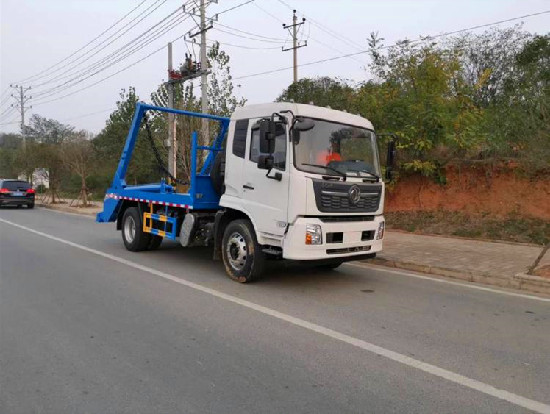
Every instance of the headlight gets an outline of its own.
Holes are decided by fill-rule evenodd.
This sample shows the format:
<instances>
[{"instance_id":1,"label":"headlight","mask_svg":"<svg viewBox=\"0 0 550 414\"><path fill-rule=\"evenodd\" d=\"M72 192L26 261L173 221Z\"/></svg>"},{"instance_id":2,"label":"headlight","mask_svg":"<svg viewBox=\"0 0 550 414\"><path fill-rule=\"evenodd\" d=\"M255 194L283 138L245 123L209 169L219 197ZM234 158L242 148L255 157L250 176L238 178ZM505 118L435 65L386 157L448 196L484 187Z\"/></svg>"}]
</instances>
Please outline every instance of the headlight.
<instances>
[{"instance_id":1,"label":"headlight","mask_svg":"<svg viewBox=\"0 0 550 414\"><path fill-rule=\"evenodd\" d=\"M322 239L322 233L321 226L316 224L308 224L307 226L306 224L305 244L308 245L318 245L322 244L323 240Z\"/></svg>"},{"instance_id":2,"label":"headlight","mask_svg":"<svg viewBox=\"0 0 550 414\"><path fill-rule=\"evenodd\" d=\"M385 223L383 220L381 223L380 221L376 234L376 240L379 240L383 238L384 234L385 227Z\"/></svg>"}]
</instances>

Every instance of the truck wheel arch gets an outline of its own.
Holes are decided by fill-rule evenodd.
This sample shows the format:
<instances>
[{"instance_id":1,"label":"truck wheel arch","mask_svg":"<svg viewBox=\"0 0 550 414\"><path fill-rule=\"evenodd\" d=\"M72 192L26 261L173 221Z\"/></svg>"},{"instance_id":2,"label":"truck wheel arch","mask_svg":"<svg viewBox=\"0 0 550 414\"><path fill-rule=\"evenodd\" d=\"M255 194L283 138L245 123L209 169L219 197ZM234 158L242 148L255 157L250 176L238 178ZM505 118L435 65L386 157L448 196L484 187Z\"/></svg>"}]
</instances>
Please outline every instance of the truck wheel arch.
<instances>
[{"instance_id":1,"label":"truck wheel arch","mask_svg":"<svg viewBox=\"0 0 550 414\"><path fill-rule=\"evenodd\" d=\"M122 229L122 219L124 215L124 212L130 207L138 207L138 202L134 201L124 200L122 200L119 207L117 214L116 227L117 231Z\"/></svg>"},{"instance_id":2,"label":"truck wheel arch","mask_svg":"<svg viewBox=\"0 0 550 414\"><path fill-rule=\"evenodd\" d=\"M235 220L242 219L246 219L251 223L255 233L257 234L257 228L254 222L247 213L242 211L231 208L225 208L225 209L218 211L215 216L214 237L214 243L213 260L221 260L221 247L224 233L225 229L229 223Z\"/></svg>"}]
</instances>

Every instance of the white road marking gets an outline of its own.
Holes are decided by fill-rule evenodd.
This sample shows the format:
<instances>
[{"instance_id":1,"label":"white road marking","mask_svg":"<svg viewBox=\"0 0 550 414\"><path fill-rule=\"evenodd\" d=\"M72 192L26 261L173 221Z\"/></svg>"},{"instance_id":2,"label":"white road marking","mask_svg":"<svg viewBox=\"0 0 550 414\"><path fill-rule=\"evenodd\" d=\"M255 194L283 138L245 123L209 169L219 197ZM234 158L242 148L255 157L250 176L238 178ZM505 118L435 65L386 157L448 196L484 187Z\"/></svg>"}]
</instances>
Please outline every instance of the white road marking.
<instances>
[{"instance_id":1,"label":"white road marking","mask_svg":"<svg viewBox=\"0 0 550 414\"><path fill-rule=\"evenodd\" d=\"M476 285L472 283L452 281L443 278L443 275L441 278L426 276L409 272L411 271L399 270L386 267L382 265L362 264L345 263L344 265L365 269L376 269L381 271L395 274L410 277L441 283L449 284L463 287L478 290L495 293L511 296L534 300L545 302L550 302L550 298L543 297L519 293Z\"/></svg>"},{"instance_id":2,"label":"white road marking","mask_svg":"<svg viewBox=\"0 0 550 414\"><path fill-rule=\"evenodd\" d=\"M51 235L0 218L1 222L12 226L61 243L111 260L210 295L219 298L311 331L348 344L404 365L447 380L454 383L533 411L542 414L550 414L550 405L515 394L439 367L384 348L368 342L334 330L278 311L201 285L140 264Z\"/></svg>"}]
</instances>

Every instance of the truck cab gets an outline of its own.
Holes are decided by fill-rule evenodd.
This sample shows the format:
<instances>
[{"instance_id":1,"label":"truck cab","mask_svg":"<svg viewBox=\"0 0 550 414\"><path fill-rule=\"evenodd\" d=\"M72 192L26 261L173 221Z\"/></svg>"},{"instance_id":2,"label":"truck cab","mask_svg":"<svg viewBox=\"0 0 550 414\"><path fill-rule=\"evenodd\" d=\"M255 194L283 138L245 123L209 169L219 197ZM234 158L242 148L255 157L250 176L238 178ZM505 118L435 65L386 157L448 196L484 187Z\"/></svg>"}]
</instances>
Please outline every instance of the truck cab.
<instances>
[{"instance_id":1,"label":"truck cab","mask_svg":"<svg viewBox=\"0 0 550 414\"><path fill-rule=\"evenodd\" d=\"M381 177L376 139L371 122L359 116L313 105L287 103L271 103L238 108L231 118L225 156L225 187L219 206L244 213L252 223L258 244L273 255L276 251L283 259L306 261L319 261L333 267L345 261L371 257L381 250L384 227L383 207L384 203L384 184ZM262 127L262 122L272 122L270 138L269 127ZM262 145L267 140L271 140L271 150L268 144ZM267 157L269 165L265 165Z\"/></svg>"}]
</instances>

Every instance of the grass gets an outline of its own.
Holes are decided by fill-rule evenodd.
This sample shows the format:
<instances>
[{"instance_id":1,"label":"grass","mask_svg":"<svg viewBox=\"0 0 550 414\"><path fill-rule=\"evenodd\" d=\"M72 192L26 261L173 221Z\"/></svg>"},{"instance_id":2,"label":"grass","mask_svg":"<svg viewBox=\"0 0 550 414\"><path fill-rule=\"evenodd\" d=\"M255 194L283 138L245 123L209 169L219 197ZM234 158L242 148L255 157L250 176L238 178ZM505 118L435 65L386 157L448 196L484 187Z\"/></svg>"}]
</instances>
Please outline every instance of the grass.
<instances>
[{"instance_id":1,"label":"grass","mask_svg":"<svg viewBox=\"0 0 550 414\"><path fill-rule=\"evenodd\" d=\"M395 212L385 213L388 229L398 229L416 233L464 237L478 239L484 239L531 243L542 245L550 243L550 221L513 215L505 217L497 217L484 214L472 215L459 212L441 211L417 211L413 212Z\"/></svg>"}]
</instances>

